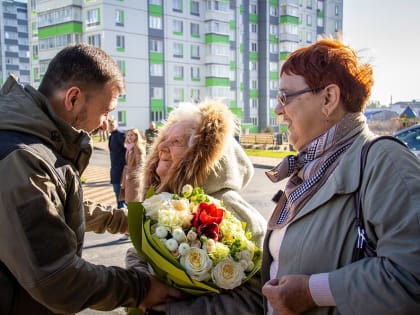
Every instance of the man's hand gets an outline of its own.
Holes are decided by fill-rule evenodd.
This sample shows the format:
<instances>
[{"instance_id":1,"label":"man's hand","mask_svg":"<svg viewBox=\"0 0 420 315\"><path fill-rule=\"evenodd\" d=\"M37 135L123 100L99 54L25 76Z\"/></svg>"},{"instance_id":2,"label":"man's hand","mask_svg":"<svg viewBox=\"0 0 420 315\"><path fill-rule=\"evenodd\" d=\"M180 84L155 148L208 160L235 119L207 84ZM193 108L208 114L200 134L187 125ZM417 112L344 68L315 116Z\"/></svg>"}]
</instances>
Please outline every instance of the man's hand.
<instances>
[{"instance_id":1,"label":"man's hand","mask_svg":"<svg viewBox=\"0 0 420 315\"><path fill-rule=\"evenodd\" d=\"M288 275L283 277L280 279L272 279L265 284L262 289L263 296L266 296L273 309L283 315L292 315L299 314L316 306L316 305L311 296L309 288L309 275Z\"/></svg>"},{"instance_id":2,"label":"man's hand","mask_svg":"<svg viewBox=\"0 0 420 315\"><path fill-rule=\"evenodd\" d=\"M182 299L183 295L178 289L168 286L162 283L153 276L149 275L150 282L150 286L149 290L144 298L141 302L139 306L140 309L144 310L148 308L151 308L156 305L177 300Z\"/></svg>"}]
</instances>

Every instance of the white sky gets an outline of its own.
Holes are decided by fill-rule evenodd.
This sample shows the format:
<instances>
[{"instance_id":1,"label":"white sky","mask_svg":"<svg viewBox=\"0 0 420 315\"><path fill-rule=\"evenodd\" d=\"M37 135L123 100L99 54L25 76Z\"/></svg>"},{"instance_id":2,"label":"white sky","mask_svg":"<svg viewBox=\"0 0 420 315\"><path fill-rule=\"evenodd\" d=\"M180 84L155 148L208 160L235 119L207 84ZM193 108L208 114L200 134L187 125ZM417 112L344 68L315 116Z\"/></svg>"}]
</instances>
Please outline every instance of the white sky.
<instances>
[{"instance_id":1,"label":"white sky","mask_svg":"<svg viewBox=\"0 0 420 315\"><path fill-rule=\"evenodd\" d=\"M370 100L379 102L384 105L388 105L392 99L393 103L400 101L420 100L420 0L344 0L343 16L343 34L344 42L359 51L364 50L361 54L373 65L375 82Z\"/></svg>"}]
</instances>

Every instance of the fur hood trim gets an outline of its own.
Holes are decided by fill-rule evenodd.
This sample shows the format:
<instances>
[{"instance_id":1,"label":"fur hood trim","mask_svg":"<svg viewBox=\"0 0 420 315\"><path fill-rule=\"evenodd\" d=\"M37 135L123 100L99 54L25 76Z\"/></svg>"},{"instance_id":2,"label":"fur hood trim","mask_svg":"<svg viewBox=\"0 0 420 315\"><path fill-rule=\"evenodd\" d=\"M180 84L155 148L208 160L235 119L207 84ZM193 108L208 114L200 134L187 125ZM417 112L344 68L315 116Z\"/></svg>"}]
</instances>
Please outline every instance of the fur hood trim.
<instances>
[{"instance_id":1,"label":"fur hood trim","mask_svg":"<svg viewBox=\"0 0 420 315\"><path fill-rule=\"evenodd\" d=\"M214 100L210 100L201 103L197 106L192 104L186 106L192 106L191 111L199 110L201 117L198 122L190 145L186 150L185 158L179 163L178 167L171 170L166 183L161 182L156 173L156 169L159 162L159 153L157 148L162 141L166 138L169 127L180 121L192 120L192 117L188 117L182 118L175 112L181 109L176 109L170 114L167 122L160 128L158 137L153 145L152 149L145 168L145 190L152 185L157 192L166 191L173 193L180 193L184 184L190 184L194 186L203 186L207 176L217 165L222 156L229 139L233 137L236 125L233 113L227 107L224 103Z\"/></svg>"}]
</instances>

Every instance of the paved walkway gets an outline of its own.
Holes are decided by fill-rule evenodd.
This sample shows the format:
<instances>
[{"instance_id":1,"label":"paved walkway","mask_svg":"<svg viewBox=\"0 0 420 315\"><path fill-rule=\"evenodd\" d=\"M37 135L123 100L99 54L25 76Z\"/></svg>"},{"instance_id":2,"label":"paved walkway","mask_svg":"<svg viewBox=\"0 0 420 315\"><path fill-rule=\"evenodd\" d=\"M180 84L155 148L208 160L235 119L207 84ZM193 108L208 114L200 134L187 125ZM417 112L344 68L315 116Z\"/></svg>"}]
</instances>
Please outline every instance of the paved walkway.
<instances>
[{"instance_id":1,"label":"paved walkway","mask_svg":"<svg viewBox=\"0 0 420 315\"><path fill-rule=\"evenodd\" d=\"M84 200L88 199L105 205L116 205L115 195L109 178L110 174L109 166L99 166L94 163L90 163L82 176L85 180L85 184L83 184ZM279 163L279 159L271 158L250 156L252 163L256 166L269 168ZM95 142L94 145L95 150L102 150L108 152L108 142Z\"/></svg>"}]
</instances>

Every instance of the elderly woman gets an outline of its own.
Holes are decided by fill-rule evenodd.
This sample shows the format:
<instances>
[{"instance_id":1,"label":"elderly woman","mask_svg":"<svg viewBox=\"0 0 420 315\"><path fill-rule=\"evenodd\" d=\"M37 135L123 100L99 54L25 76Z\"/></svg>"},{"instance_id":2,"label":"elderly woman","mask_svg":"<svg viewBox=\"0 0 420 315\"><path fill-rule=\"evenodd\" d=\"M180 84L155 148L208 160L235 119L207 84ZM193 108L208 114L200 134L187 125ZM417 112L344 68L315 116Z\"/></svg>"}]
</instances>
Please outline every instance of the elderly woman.
<instances>
[{"instance_id":1,"label":"elderly woman","mask_svg":"<svg viewBox=\"0 0 420 315\"><path fill-rule=\"evenodd\" d=\"M244 200L239 193L249 182L253 174L253 166L243 150L234 138L235 121L233 115L223 103L215 101L209 101L197 105L187 104L171 112L167 122L160 130L159 135L155 142L145 167L144 178L144 184L145 188L153 186L157 192L167 191L173 193L181 193L182 187L186 184L203 187L206 193L223 201L224 205L235 213L239 219L246 222L248 228L252 233L256 242L260 247L265 232L266 222L259 212ZM209 295L191 298L181 302L165 304L166 314L262 314L262 298L259 277L255 277L241 286L220 295ZM127 257L127 266L137 265L135 251L129 250Z\"/></svg>"},{"instance_id":2,"label":"elderly woman","mask_svg":"<svg viewBox=\"0 0 420 315\"><path fill-rule=\"evenodd\" d=\"M363 113L373 85L372 66L359 62L355 52L349 47L336 40L323 39L310 46L299 49L290 55L283 65L280 78L279 103L275 110L277 115L282 115L289 128L291 142L299 152L298 156L286 158L268 174L271 180L278 181L291 175L280 200L269 221L264 247L262 276L264 285L263 290L268 314L409 314L420 314L420 162L407 148L391 140L383 139L372 145L363 174L359 174L362 146L374 137L367 127ZM358 188L359 180L362 209L367 237L376 246L377 257L365 257L355 262L352 258L358 233L355 224L354 193Z\"/></svg>"}]
</instances>

